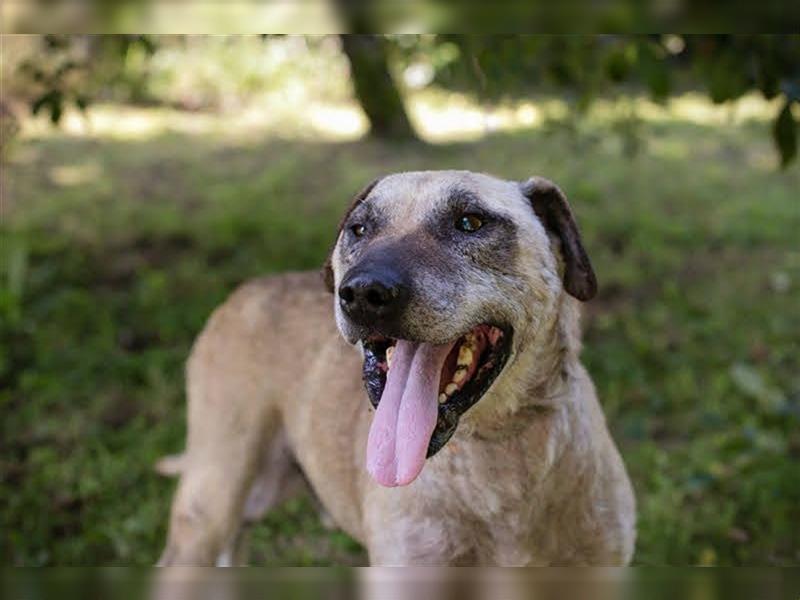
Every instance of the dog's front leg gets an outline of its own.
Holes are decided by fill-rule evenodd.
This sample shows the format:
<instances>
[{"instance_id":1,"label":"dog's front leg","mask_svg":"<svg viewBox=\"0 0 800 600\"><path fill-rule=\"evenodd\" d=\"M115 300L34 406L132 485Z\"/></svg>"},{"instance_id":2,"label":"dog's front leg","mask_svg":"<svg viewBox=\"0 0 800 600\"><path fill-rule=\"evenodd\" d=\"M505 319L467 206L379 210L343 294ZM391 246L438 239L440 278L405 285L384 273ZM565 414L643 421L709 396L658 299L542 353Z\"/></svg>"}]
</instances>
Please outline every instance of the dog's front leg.
<instances>
[{"instance_id":1,"label":"dog's front leg","mask_svg":"<svg viewBox=\"0 0 800 600\"><path fill-rule=\"evenodd\" d=\"M229 556L238 538L242 520L242 494L247 482L238 482L227 473L211 466L186 473L180 482L171 514L167 545L159 561L159 566L209 566L217 564L222 556L222 566L227 566L223 562L233 560Z\"/></svg>"},{"instance_id":2,"label":"dog's front leg","mask_svg":"<svg viewBox=\"0 0 800 600\"><path fill-rule=\"evenodd\" d=\"M193 432L190 424L190 448L185 468L176 493L171 512L167 544L159 562L160 566L180 565L203 566L232 564L244 517L245 500L256 473L263 439L260 415L256 414L250 421L220 417L203 422L203 435L192 436ZM233 422L241 424L233 428Z\"/></svg>"}]
</instances>

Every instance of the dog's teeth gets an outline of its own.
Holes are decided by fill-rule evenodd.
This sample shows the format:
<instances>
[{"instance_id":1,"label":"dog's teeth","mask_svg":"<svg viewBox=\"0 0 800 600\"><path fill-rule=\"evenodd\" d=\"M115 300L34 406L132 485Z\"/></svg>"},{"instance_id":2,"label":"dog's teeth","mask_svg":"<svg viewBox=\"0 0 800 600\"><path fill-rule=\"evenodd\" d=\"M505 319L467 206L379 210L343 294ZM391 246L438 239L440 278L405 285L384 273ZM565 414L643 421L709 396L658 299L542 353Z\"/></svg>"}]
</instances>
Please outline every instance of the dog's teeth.
<instances>
[{"instance_id":1,"label":"dog's teeth","mask_svg":"<svg viewBox=\"0 0 800 600\"><path fill-rule=\"evenodd\" d=\"M454 383L450 383L446 386L445 391L446 396L451 396L458 390L458 386Z\"/></svg>"},{"instance_id":2,"label":"dog's teeth","mask_svg":"<svg viewBox=\"0 0 800 600\"><path fill-rule=\"evenodd\" d=\"M447 395L444 393L440 393L438 399L439 403L445 403L448 399Z\"/></svg>"},{"instance_id":3,"label":"dog's teeth","mask_svg":"<svg viewBox=\"0 0 800 600\"><path fill-rule=\"evenodd\" d=\"M391 368L392 357L394 352L394 346L387 347L386 354L387 368Z\"/></svg>"},{"instance_id":4,"label":"dog's teeth","mask_svg":"<svg viewBox=\"0 0 800 600\"><path fill-rule=\"evenodd\" d=\"M467 371L466 367L462 366L457 369L453 374L452 381L457 384L461 382L465 378Z\"/></svg>"},{"instance_id":5,"label":"dog's teeth","mask_svg":"<svg viewBox=\"0 0 800 600\"><path fill-rule=\"evenodd\" d=\"M473 358L473 352L471 348L466 345L462 345L459 350L457 361L457 365L467 367L472 364Z\"/></svg>"}]
</instances>

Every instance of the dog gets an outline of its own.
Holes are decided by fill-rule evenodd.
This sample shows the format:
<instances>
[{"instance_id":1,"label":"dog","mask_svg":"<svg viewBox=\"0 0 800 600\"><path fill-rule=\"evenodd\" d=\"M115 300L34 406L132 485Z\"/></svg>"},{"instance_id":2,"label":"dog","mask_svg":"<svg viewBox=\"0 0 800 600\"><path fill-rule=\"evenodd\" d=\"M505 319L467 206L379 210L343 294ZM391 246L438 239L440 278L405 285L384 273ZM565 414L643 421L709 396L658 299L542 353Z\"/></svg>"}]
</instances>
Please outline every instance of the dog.
<instances>
[{"instance_id":1,"label":"dog","mask_svg":"<svg viewBox=\"0 0 800 600\"><path fill-rule=\"evenodd\" d=\"M579 303L594 297L598 285L570 206L558 186L541 177L518 183L464 170L395 173L375 180L357 195L343 217L320 282L319 273L294 273L257 279L243 285L212 315L194 346L187 365L188 436L185 454L162 461L160 471L181 474L171 511L168 540L159 565L227 565L241 562L243 525L259 519L272 507L309 486L337 526L364 545L371 565L628 565L635 540L635 500L626 470L607 428L590 376L580 362Z\"/></svg>"}]
</instances>

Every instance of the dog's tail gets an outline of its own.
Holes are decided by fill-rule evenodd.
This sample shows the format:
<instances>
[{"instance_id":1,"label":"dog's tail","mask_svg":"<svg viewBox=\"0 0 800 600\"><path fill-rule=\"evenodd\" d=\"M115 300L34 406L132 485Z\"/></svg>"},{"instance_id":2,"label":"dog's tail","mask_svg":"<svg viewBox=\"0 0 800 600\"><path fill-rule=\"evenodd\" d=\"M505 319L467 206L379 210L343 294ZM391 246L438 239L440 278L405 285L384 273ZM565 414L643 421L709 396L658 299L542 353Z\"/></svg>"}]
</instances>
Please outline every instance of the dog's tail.
<instances>
[{"instance_id":1,"label":"dog's tail","mask_svg":"<svg viewBox=\"0 0 800 600\"><path fill-rule=\"evenodd\" d=\"M182 474L185 468L186 458L186 453L164 456L155 463L154 468L156 472L163 476L172 477L178 476Z\"/></svg>"}]
</instances>

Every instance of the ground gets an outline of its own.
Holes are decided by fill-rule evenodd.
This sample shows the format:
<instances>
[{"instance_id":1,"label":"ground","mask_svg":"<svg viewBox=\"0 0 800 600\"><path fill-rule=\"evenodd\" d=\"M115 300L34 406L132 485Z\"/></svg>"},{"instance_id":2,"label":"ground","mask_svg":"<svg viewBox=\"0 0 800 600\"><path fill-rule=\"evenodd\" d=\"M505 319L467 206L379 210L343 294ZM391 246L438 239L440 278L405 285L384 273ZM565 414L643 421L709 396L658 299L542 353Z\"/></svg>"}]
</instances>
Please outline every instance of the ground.
<instances>
[{"instance_id":1,"label":"ground","mask_svg":"<svg viewBox=\"0 0 800 600\"><path fill-rule=\"evenodd\" d=\"M766 121L755 119L693 119L677 114L640 123L643 148L630 156L614 122L603 120L576 129L542 123L485 136L477 141L423 145L285 137L263 130L228 130L225 117L186 117L151 108L135 113L167 124L151 130L134 127L129 135L112 135L103 129L83 135L55 131L22 136L3 167L3 211L0 283L0 449L0 559L4 565L151 564L162 548L173 481L156 476L151 467L158 457L181 450L184 436L183 365L193 339L211 311L239 282L264 273L320 267L339 216L355 191L378 174L407 169L466 168L521 179L537 173L558 181L572 201L600 281L600 296L586 306L584 357L634 483L640 509L636 564L788 565L800 563L800 452L800 168L778 171ZM277 511L252 530L252 562L268 565L362 563L364 551L344 534L323 529L309 501L303 499ZM214 121L212 129L168 126L174 122ZM105 114L128 124L125 110L109 108Z\"/></svg>"}]
</instances>

